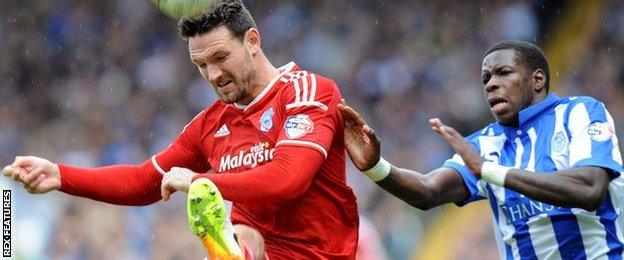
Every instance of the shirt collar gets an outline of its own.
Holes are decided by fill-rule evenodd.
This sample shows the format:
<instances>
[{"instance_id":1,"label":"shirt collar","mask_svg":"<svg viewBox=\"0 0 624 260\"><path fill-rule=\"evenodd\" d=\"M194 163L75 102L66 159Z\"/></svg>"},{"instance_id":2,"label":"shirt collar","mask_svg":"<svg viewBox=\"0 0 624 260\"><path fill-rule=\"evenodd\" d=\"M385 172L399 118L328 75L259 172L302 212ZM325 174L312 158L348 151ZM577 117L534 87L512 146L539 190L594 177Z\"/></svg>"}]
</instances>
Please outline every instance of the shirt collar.
<instances>
[{"instance_id":1,"label":"shirt collar","mask_svg":"<svg viewBox=\"0 0 624 260\"><path fill-rule=\"evenodd\" d=\"M550 93L545 99L520 111L519 114L519 124L518 128L522 128L530 121L541 115L548 109L552 107L558 103L561 99L554 93ZM496 124L504 129L511 130L515 128L498 123Z\"/></svg>"},{"instance_id":2,"label":"shirt collar","mask_svg":"<svg viewBox=\"0 0 624 260\"><path fill-rule=\"evenodd\" d=\"M279 68L278 69L278 75L273 78L268 85L264 87L264 88L259 95L254 98L250 103L246 105L241 105L236 103L232 104L237 108L242 110L246 110L254 104L261 100L277 82L281 77L288 73L292 71L295 71L300 69L298 65L291 61L291 62L288 63Z\"/></svg>"},{"instance_id":3,"label":"shirt collar","mask_svg":"<svg viewBox=\"0 0 624 260\"><path fill-rule=\"evenodd\" d=\"M560 98L554 93L550 93L545 99L536 104L530 106L524 109L519 112L519 126L523 126L529 121L542 114L547 110L559 102Z\"/></svg>"}]
</instances>

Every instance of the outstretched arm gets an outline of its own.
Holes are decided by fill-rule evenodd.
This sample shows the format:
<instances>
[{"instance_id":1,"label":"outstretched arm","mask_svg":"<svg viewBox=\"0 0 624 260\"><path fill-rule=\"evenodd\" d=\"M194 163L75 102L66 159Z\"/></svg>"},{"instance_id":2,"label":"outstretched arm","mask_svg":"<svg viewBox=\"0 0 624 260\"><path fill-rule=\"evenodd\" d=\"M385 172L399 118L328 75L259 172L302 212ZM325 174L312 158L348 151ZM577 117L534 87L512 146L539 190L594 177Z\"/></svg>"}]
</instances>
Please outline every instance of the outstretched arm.
<instances>
[{"instance_id":1,"label":"outstretched arm","mask_svg":"<svg viewBox=\"0 0 624 260\"><path fill-rule=\"evenodd\" d=\"M459 174L452 169L448 168L439 168L427 174L423 174L418 172L391 166L388 175L375 182L385 190L413 206L422 209L429 209L447 203L460 201L468 197L468 192ZM343 99L337 108L343 113L345 124L345 142L346 148L351 160L358 169L365 172L376 166L380 161L380 149L381 143L374 131L355 110L348 106Z\"/></svg>"},{"instance_id":2,"label":"outstretched arm","mask_svg":"<svg viewBox=\"0 0 624 260\"><path fill-rule=\"evenodd\" d=\"M605 169L598 167L586 167L576 168L545 174L536 174L527 170L502 168L494 169L483 163L480 157L472 147L456 130L444 124L436 118L430 120L433 130L444 138L462 158L472 173L476 176L487 181L494 177L493 183L502 182L498 184L522 194L533 199L557 206L582 208L591 211L596 210L604 198L605 193L609 180L609 175Z\"/></svg>"},{"instance_id":3,"label":"outstretched arm","mask_svg":"<svg viewBox=\"0 0 624 260\"><path fill-rule=\"evenodd\" d=\"M42 158L31 156L18 156L12 164L4 167L3 172L4 176L10 176L15 180L21 182L29 193L35 194L44 193L54 190L59 190L72 195L89 198L104 202L121 205L146 205L160 200L160 182L162 175L155 170L149 161L137 166L125 165L119 165L97 168L81 168L64 165L58 165Z\"/></svg>"},{"instance_id":4,"label":"outstretched arm","mask_svg":"<svg viewBox=\"0 0 624 260\"><path fill-rule=\"evenodd\" d=\"M452 169L448 168L439 168L427 174L423 174L418 172L392 166L391 170L388 176L376 183L385 190L411 205L420 209L425 210L436 207L443 204L457 202L465 199L469 195L459 174Z\"/></svg>"}]
</instances>

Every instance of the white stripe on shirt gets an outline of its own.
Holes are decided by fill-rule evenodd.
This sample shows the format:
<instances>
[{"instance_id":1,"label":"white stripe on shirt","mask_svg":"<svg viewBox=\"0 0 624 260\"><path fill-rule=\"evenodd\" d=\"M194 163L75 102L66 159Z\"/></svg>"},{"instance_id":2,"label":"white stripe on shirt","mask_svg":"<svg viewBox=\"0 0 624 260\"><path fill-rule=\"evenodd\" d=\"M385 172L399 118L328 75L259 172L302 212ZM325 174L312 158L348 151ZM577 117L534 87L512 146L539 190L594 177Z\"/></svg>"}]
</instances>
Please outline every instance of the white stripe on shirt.
<instances>
[{"instance_id":1,"label":"white stripe on shirt","mask_svg":"<svg viewBox=\"0 0 624 260\"><path fill-rule=\"evenodd\" d=\"M587 109L583 103L580 103L573 107L569 115L568 125L571 136L571 142L569 148L569 164L571 166L584 159L590 158L592 155L592 142L586 128L591 124Z\"/></svg>"}]
</instances>

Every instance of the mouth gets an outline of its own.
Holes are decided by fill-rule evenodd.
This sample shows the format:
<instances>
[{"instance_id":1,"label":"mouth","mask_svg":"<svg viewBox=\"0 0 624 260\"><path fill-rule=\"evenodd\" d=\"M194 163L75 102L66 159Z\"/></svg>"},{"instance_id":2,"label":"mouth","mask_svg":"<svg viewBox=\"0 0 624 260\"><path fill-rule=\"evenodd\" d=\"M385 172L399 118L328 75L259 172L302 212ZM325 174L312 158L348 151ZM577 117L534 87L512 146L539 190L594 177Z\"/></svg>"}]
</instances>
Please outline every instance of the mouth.
<instances>
[{"instance_id":1,"label":"mouth","mask_svg":"<svg viewBox=\"0 0 624 260\"><path fill-rule=\"evenodd\" d=\"M225 81L224 81L219 84L217 84L218 89L219 88L222 88L233 82L232 80L227 80Z\"/></svg>"},{"instance_id":2,"label":"mouth","mask_svg":"<svg viewBox=\"0 0 624 260\"><path fill-rule=\"evenodd\" d=\"M505 99L498 97L493 97L488 99L488 102L492 111L499 111L501 110L509 104Z\"/></svg>"}]
</instances>

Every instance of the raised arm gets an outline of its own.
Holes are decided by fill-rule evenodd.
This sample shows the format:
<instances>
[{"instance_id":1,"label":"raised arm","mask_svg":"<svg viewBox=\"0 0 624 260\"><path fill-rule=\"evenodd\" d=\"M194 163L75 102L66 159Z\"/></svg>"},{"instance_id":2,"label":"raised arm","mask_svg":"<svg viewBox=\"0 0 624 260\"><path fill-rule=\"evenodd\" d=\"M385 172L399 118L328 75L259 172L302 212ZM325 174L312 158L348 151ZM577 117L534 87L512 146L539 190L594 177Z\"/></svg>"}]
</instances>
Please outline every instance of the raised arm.
<instances>
[{"instance_id":1,"label":"raised arm","mask_svg":"<svg viewBox=\"0 0 624 260\"><path fill-rule=\"evenodd\" d=\"M388 172L379 175L375 172L386 160L381 160L380 153L381 143L374 131L356 111L350 107L342 100L338 107L343 114L345 122L345 145L351 160L358 169L366 174L381 187L395 196L411 205L420 209L429 209L447 203L458 202L467 198L469 194L459 174L451 168L439 168L427 174L391 166Z\"/></svg>"},{"instance_id":2,"label":"raised arm","mask_svg":"<svg viewBox=\"0 0 624 260\"><path fill-rule=\"evenodd\" d=\"M481 158L457 131L450 127L445 125L438 119L431 119L432 129L444 138L462 158L466 165L475 176L494 184L508 188L536 200L557 206L582 208L591 211L596 210L604 198L606 188L609 182L609 176L606 170L600 167L582 167L559 171L548 174L536 174L529 171L509 168L482 162Z\"/></svg>"}]
</instances>

